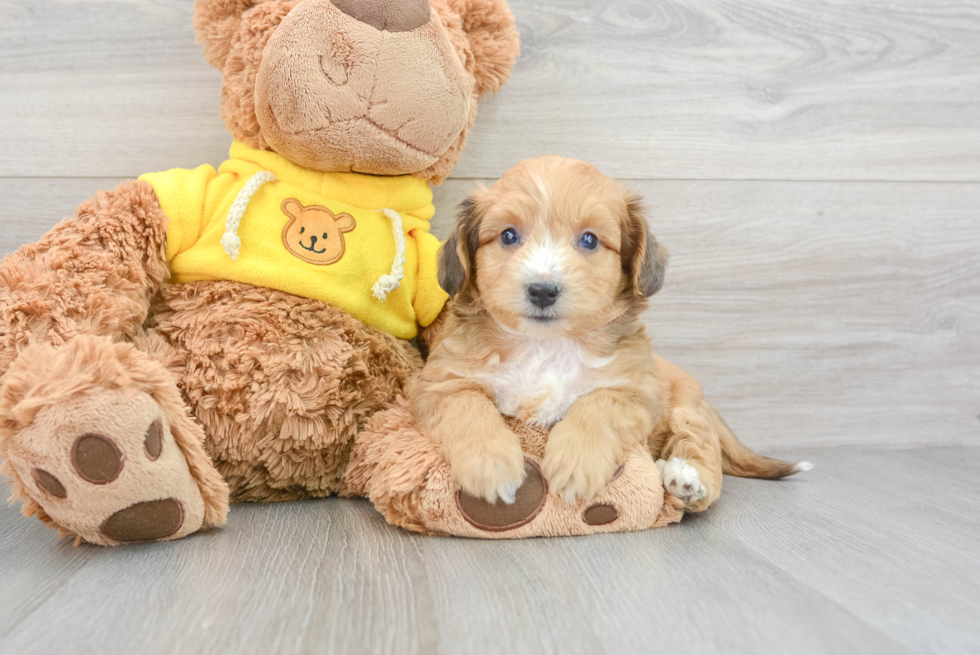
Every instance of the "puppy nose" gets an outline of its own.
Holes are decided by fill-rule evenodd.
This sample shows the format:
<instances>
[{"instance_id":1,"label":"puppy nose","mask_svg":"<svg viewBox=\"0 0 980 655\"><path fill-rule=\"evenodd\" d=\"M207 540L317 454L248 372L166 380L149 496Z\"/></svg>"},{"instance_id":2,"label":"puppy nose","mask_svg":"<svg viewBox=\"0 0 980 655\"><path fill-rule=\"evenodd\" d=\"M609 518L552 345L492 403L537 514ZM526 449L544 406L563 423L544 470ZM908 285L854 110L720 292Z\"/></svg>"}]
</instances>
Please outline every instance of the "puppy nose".
<instances>
[{"instance_id":1,"label":"puppy nose","mask_svg":"<svg viewBox=\"0 0 980 655\"><path fill-rule=\"evenodd\" d=\"M543 308L553 305L561 293L557 285L553 283L532 283L527 288L527 295L531 302L538 307Z\"/></svg>"},{"instance_id":2,"label":"puppy nose","mask_svg":"<svg viewBox=\"0 0 980 655\"><path fill-rule=\"evenodd\" d=\"M430 6L428 0L332 0L333 5L348 15L379 30L393 32L401 32L410 31L428 23L430 19Z\"/></svg>"}]
</instances>

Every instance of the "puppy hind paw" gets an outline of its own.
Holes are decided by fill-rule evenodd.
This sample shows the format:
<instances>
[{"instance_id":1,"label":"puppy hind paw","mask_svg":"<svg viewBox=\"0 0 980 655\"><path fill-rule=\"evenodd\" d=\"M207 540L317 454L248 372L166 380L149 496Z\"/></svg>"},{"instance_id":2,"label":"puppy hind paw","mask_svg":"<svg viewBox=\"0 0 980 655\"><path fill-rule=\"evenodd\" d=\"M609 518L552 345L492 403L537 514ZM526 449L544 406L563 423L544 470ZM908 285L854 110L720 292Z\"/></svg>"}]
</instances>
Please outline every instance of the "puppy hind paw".
<instances>
[{"instance_id":1,"label":"puppy hind paw","mask_svg":"<svg viewBox=\"0 0 980 655\"><path fill-rule=\"evenodd\" d=\"M670 492L685 502L686 506L703 499L707 494L696 469L684 459L679 457L672 457L669 461L657 460L656 464L662 475L664 487Z\"/></svg>"}]
</instances>

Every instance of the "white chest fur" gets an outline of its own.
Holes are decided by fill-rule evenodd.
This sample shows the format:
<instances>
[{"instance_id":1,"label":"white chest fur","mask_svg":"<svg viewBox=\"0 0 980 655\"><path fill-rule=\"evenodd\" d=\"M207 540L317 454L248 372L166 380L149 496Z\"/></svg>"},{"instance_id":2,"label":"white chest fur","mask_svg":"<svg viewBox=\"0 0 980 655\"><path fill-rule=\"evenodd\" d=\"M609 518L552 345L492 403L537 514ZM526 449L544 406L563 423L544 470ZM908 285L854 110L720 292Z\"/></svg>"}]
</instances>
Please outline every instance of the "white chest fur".
<instances>
[{"instance_id":1,"label":"white chest fur","mask_svg":"<svg viewBox=\"0 0 980 655\"><path fill-rule=\"evenodd\" d=\"M519 351L507 361L494 363L479 377L494 389L498 408L502 414L519 418L531 424L547 427L561 420L575 400L597 388L611 385L599 371L615 358L598 358L584 351L576 341L562 339L546 341L528 340Z\"/></svg>"}]
</instances>

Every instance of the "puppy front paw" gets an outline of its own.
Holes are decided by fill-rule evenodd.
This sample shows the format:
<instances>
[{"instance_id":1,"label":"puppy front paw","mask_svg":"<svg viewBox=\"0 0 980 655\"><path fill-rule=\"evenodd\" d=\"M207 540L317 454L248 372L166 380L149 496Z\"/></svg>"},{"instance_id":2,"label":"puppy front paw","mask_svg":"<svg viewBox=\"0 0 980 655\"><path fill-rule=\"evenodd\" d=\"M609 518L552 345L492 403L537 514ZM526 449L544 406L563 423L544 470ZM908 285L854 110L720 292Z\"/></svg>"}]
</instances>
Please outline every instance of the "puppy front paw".
<instances>
[{"instance_id":1,"label":"puppy front paw","mask_svg":"<svg viewBox=\"0 0 980 655\"><path fill-rule=\"evenodd\" d=\"M517 492L525 479L525 465L523 453L516 436L509 434L510 439L499 439L472 450L458 451L451 456L446 454L454 477L464 492L472 496L481 498L492 504L499 499L508 504L514 504Z\"/></svg>"},{"instance_id":2,"label":"puppy front paw","mask_svg":"<svg viewBox=\"0 0 980 655\"><path fill-rule=\"evenodd\" d=\"M668 461L661 459L656 462L657 466L661 473L664 486L671 493L684 501L685 506L690 506L706 497L707 492L702 483L697 470L684 459L679 457L673 457Z\"/></svg>"},{"instance_id":3,"label":"puppy front paw","mask_svg":"<svg viewBox=\"0 0 980 655\"><path fill-rule=\"evenodd\" d=\"M588 501L610 483L620 463L613 446L585 439L578 439L559 423L552 431L549 437L542 465L542 471L549 484L550 489L561 496L568 504L575 504L580 499Z\"/></svg>"}]
</instances>

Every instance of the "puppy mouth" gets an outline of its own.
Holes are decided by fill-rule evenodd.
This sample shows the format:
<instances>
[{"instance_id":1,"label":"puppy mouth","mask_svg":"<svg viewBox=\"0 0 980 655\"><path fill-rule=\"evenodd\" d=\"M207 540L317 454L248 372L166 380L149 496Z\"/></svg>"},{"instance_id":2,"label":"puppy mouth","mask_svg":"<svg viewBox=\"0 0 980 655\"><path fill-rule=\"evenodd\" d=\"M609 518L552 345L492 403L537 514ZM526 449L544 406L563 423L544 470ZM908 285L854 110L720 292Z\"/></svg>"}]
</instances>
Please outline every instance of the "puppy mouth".
<instances>
[{"instance_id":1,"label":"puppy mouth","mask_svg":"<svg viewBox=\"0 0 980 655\"><path fill-rule=\"evenodd\" d=\"M534 313L528 313L523 316L524 319L532 323L540 325L546 325L556 323L562 318L554 314Z\"/></svg>"}]
</instances>

